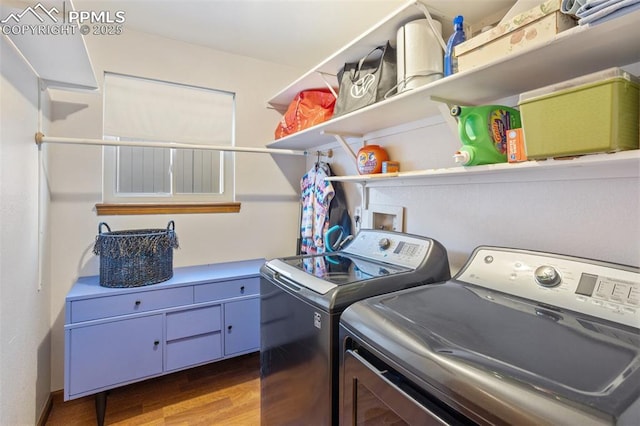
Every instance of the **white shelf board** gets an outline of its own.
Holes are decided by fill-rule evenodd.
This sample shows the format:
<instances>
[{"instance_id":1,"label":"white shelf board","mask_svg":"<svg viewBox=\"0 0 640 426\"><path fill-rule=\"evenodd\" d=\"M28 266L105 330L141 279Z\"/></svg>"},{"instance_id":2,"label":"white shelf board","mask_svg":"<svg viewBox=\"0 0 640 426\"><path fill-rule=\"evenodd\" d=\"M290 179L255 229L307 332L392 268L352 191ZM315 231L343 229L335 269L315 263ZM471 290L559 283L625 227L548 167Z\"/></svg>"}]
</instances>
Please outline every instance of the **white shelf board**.
<instances>
[{"instance_id":1,"label":"white shelf board","mask_svg":"<svg viewBox=\"0 0 640 426\"><path fill-rule=\"evenodd\" d=\"M83 37L77 25L63 22L58 14L62 12L62 3L49 0L41 0L34 9L29 2L0 5L0 11L3 17L13 15L20 21L9 20L7 26L15 24L21 27L34 26L63 28L67 31L60 34L44 34L27 32L19 34L10 33L6 36L30 65L36 74L50 85L62 87L71 87L90 90L97 89L98 85ZM47 17L40 17L42 9L51 10L57 21ZM26 9L30 12L20 17ZM68 1L69 6L73 8L73 4ZM41 23L37 18L44 19Z\"/></svg>"},{"instance_id":2,"label":"white shelf board","mask_svg":"<svg viewBox=\"0 0 640 426\"><path fill-rule=\"evenodd\" d=\"M503 13L514 4L516 0L494 0L490 2L467 2L463 5L456 1L446 0L408 0L403 4L364 33L302 76L271 98L268 103L277 110L284 112L287 106L299 91L307 89L326 87L326 83L318 73L324 74L328 82L334 87L338 86L336 75L345 63L357 61L376 47L382 45L388 40L394 45L399 28L411 20L426 18L418 4L427 8L433 18L442 24L445 38L452 26L451 21L463 10L466 24L473 24L492 14Z\"/></svg>"},{"instance_id":3,"label":"white shelf board","mask_svg":"<svg viewBox=\"0 0 640 426\"><path fill-rule=\"evenodd\" d=\"M324 131L337 133L364 134L439 114L436 102L430 100L433 96L464 105L476 105L483 104L607 68L640 62L640 9L616 19L590 26L578 26L557 35L553 40L501 58L488 64L441 79L370 106L330 120L313 127L268 144L269 148L306 149L330 142L334 139L329 135L321 135ZM296 86L295 92L310 87Z\"/></svg>"},{"instance_id":4,"label":"white shelf board","mask_svg":"<svg viewBox=\"0 0 640 426\"><path fill-rule=\"evenodd\" d=\"M398 28L413 19L425 16L415 5L416 1L408 1L359 37L296 80L269 100L268 103L277 110L284 111L296 94L303 90L313 88L325 88L326 84L319 73L324 73L329 83L334 87L338 86L336 74L343 67L346 62L352 62L364 56L387 40L395 40Z\"/></svg>"},{"instance_id":5,"label":"white shelf board","mask_svg":"<svg viewBox=\"0 0 640 426\"><path fill-rule=\"evenodd\" d=\"M369 187L424 185L460 184L479 183L552 181L559 180L580 180L610 178L640 178L640 149L607 154L594 154L566 159L551 159L539 161L529 161L518 163L505 163L466 167L462 166L447 168L412 171L382 174L347 176L333 176L326 180L350 183L355 183Z\"/></svg>"}]
</instances>

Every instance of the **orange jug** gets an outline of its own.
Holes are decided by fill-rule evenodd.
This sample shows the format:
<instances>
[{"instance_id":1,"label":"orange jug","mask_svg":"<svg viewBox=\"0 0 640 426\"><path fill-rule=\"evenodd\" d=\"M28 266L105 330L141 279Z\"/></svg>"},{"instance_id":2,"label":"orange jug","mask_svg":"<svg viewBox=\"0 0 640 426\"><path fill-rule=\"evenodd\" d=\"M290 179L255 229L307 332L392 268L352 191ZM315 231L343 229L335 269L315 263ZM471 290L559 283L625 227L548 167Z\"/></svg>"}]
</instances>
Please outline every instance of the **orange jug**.
<instances>
[{"instance_id":1,"label":"orange jug","mask_svg":"<svg viewBox=\"0 0 640 426\"><path fill-rule=\"evenodd\" d=\"M386 150L378 145L365 145L358 151L357 160L357 166L359 174L370 174L381 173L382 169L382 162L389 160Z\"/></svg>"}]
</instances>

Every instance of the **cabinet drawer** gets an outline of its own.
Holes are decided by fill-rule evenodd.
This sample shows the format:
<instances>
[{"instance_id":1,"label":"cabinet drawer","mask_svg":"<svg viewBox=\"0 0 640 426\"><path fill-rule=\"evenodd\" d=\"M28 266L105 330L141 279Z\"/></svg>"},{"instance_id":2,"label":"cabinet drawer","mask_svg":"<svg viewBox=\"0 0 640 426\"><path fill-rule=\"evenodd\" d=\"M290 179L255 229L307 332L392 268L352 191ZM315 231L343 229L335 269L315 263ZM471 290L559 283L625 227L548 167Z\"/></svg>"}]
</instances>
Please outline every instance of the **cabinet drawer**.
<instances>
[{"instance_id":1,"label":"cabinet drawer","mask_svg":"<svg viewBox=\"0 0 640 426\"><path fill-rule=\"evenodd\" d=\"M168 313L166 317L166 338L168 341L186 337L193 336L221 330L221 305L207 307L177 312Z\"/></svg>"},{"instance_id":2,"label":"cabinet drawer","mask_svg":"<svg viewBox=\"0 0 640 426\"><path fill-rule=\"evenodd\" d=\"M196 303L211 301L250 295L259 295L259 278L257 277L252 278L218 282L195 286L194 295Z\"/></svg>"},{"instance_id":3,"label":"cabinet drawer","mask_svg":"<svg viewBox=\"0 0 640 426\"><path fill-rule=\"evenodd\" d=\"M166 360L165 371L169 371L211 361L222 357L222 341L220 332L212 333L168 342L166 346Z\"/></svg>"},{"instance_id":4,"label":"cabinet drawer","mask_svg":"<svg viewBox=\"0 0 640 426\"><path fill-rule=\"evenodd\" d=\"M70 303L71 309L71 313L70 318L72 323L135 313L167 308L189 304L193 303L193 286L184 286L186 287L171 288L159 290L150 290L138 292L73 301Z\"/></svg>"}]
</instances>

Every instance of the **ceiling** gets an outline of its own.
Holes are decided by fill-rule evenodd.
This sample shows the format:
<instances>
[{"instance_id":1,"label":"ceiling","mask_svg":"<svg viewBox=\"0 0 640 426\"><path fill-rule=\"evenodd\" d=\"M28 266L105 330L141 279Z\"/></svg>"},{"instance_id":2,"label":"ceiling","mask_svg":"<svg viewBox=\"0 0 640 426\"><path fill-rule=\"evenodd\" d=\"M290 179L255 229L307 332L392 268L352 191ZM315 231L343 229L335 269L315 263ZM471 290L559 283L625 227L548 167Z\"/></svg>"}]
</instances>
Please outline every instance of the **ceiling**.
<instances>
[{"instance_id":1,"label":"ceiling","mask_svg":"<svg viewBox=\"0 0 640 426\"><path fill-rule=\"evenodd\" d=\"M100 11L124 11L126 18L123 28L137 30L236 54L302 68L313 67L370 28L393 11L405 4L406 0L74 0L75 10ZM513 4L516 0L428 0L428 4L448 17L463 14L468 22L474 22L498 10L503 11Z\"/></svg>"}]
</instances>

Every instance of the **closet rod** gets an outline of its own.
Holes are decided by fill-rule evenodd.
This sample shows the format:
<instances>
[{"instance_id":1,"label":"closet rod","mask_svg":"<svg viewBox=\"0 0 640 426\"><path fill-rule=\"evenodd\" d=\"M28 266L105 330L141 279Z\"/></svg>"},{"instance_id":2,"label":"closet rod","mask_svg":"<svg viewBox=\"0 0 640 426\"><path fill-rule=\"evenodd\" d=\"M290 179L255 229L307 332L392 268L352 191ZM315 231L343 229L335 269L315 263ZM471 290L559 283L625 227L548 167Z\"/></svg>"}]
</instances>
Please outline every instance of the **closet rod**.
<instances>
[{"instance_id":1,"label":"closet rod","mask_svg":"<svg viewBox=\"0 0 640 426\"><path fill-rule=\"evenodd\" d=\"M317 154L317 152L283 149L224 146L205 145L197 144L167 142L155 141L123 141L80 138L58 137L48 137L41 133L36 133L35 138L37 146L43 143L52 143L82 145L107 146L153 147L158 148L187 149L195 149L221 151L256 153L264 153L280 155L294 155L299 156L313 154ZM322 155L328 155L323 152L318 152Z\"/></svg>"}]
</instances>

